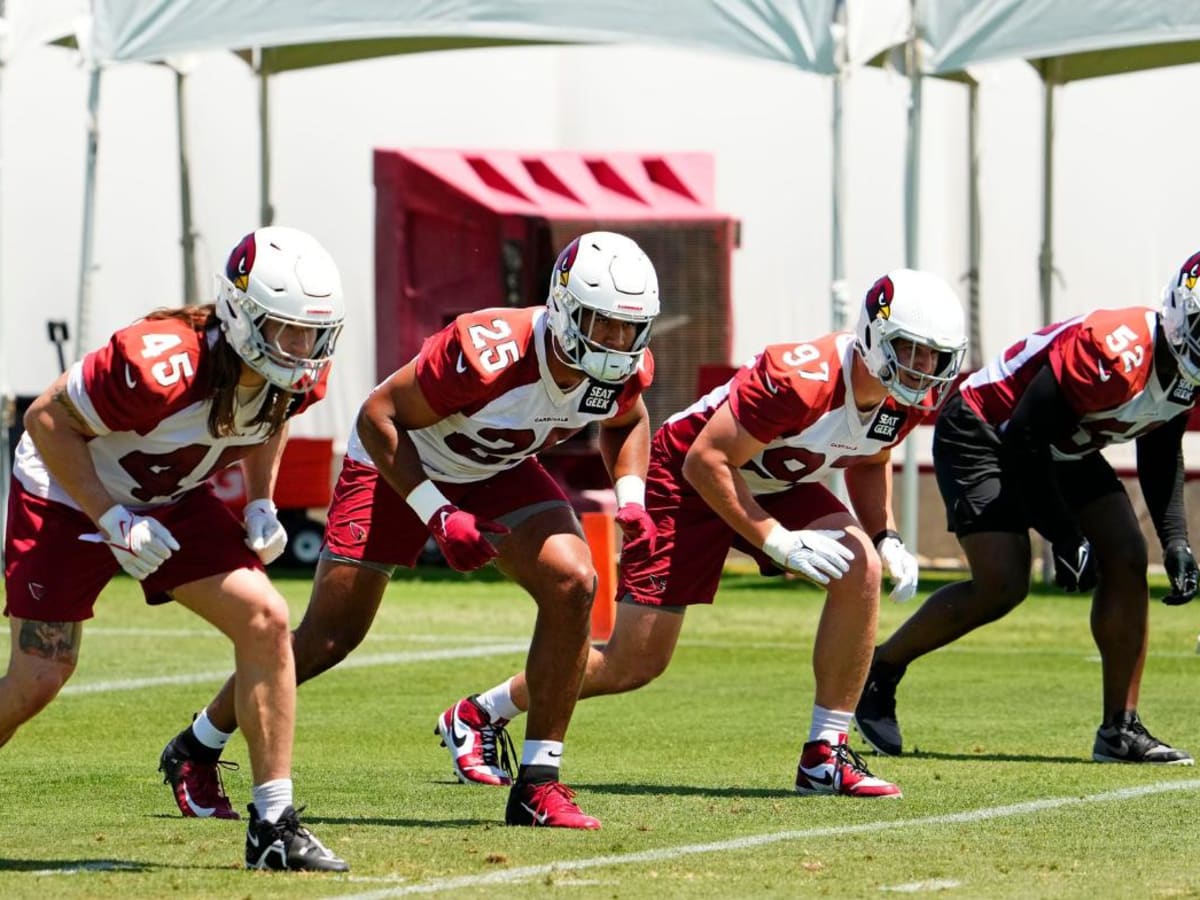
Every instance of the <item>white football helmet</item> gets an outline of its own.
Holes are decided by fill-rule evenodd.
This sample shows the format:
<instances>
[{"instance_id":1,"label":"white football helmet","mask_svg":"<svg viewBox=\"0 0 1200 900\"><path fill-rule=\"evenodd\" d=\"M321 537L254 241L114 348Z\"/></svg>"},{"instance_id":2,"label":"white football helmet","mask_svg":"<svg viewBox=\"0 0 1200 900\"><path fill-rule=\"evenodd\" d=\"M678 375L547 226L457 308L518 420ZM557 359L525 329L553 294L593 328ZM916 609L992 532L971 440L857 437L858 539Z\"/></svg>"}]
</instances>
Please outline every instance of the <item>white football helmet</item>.
<instances>
[{"instance_id":1,"label":"white football helmet","mask_svg":"<svg viewBox=\"0 0 1200 900\"><path fill-rule=\"evenodd\" d=\"M597 380L612 383L624 382L633 375L649 342L652 324L660 309L657 278L654 266L633 240L620 234L599 231L585 234L575 239L560 253L553 269L547 303L549 325L555 339L555 352L563 362ZM637 330L629 350L610 349L590 336L598 317L632 323Z\"/></svg>"},{"instance_id":2,"label":"white football helmet","mask_svg":"<svg viewBox=\"0 0 1200 900\"><path fill-rule=\"evenodd\" d=\"M244 362L276 386L293 393L305 393L315 386L322 370L329 365L344 318L344 301L339 271L328 253L307 233L287 227L263 227L245 236L230 254L224 273L217 273L218 292L216 312L228 342ZM310 350L303 357L287 351L274 339L285 326L312 330Z\"/></svg>"},{"instance_id":3,"label":"white football helmet","mask_svg":"<svg viewBox=\"0 0 1200 900\"><path fill-rule=\"evenodd\" d=\"M1163 330L1170 348L1177 361L1180 374L1192 384L1200 384L1200 299L1196 292L1197 281L1200 276L1200 251L1188 259L1165 289L1163 295L1162 320Z\"/></svg>"},{"instance_id":4,"label":"white football helmet","mask_svg":"<svg viewBox=\"0 0 1200 900\"><path fill-rule=\"evenodd\" d=\"M930 273L898 268L877 280L867 293L861 311L857 331L857 348L869 370L878 378L897 401L905 405L921 405L930 391L935 391L930 405L936 409L961 368L967 342L961 303L951 288L939 277ZM894 345L898 339L927 347L936 352L935 366L929 374L913 368L911 356L903 360Z\"/></svg>"}]
</instances>

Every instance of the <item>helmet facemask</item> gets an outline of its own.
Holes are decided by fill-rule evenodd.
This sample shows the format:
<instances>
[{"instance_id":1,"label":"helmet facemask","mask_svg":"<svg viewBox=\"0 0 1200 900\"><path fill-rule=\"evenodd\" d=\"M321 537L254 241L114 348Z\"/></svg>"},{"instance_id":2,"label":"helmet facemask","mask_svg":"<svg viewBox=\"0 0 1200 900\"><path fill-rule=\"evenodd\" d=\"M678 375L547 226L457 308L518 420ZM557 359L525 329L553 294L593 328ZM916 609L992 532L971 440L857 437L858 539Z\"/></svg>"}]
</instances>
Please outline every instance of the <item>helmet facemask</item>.
<instances>
[{"instance_id":1,"label":"helmet facemask","mask_svg":"<svg viewBox=\"0 0 1200 900\"><path fill-rule=\"evenodd\" d=\"M623 316L588 308L565 287L557 287L552 291L549 303L551 326L557 339L554 343L556 355L568 366L582 371L591 378L607 383L620 383L629 379L636 371L650 339L653 318ZM593 333L605 319L633 324L636 334L628 350L610 348L594 338Z\"/></svg>"},{"instance_id":2,"label":"helmet facemask","mask_svg":"<svg viewBox=\"0 0 1200 900\"><path fill-rule=\"evenodd\" d=\"M279 388L292 393L307 393L317 384L324 369L330 364L345 315L340 276L331 258L310 235L292 228L266 227L247 235L231 253L224 273L217 273L217 314L228 343L247 366ZM307 339L295 341L296 329L305 329Z\"/></svg>"},{"instance_id":3,"label":"helmet facemask","mask_svg":"<svg viewBox=\"0 0 1200 900\"><path fill-rule=\"evenodd\" d=\"M272 384L292 393L306 393L317 383L322 372L331 362L343 323L319 324L271 311L249 294L238 290L227 278L218 274L219 292L218 305L227 315L222 317L227 340L245 363ZM279 339L287 328L312 331L311 340L304 341L303 345L311 348L303 356L280 347Z\"/></svg>"},{"instance_id":4,"label":"helmet facemask","mask_svg":"<svg viewBox=\"0 0 1200 900\"><path fill-rule=\"evenodd\" d=\"M960 370L965 351L965 347L940 347L926 339L898 330L879 338L885 365L876 374L892 396L901 404L911 406L922 406L930 392L934 392L930 406L937 409L945 395L945 388L952 384ZM935 358L934 368L928 373L914 366L918 346L926 347ZM898 341L908 342L901 350L896 347Z\"/></svg>"}]
</instances>

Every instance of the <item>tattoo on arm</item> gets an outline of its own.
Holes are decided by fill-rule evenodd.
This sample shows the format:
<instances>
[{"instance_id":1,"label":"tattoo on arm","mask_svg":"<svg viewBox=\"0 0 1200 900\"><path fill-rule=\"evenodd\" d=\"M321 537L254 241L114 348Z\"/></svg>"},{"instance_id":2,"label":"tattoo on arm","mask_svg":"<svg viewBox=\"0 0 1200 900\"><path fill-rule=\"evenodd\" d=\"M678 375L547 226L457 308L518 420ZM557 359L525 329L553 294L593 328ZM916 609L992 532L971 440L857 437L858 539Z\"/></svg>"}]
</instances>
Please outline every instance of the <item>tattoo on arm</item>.
<instances>
[{"instance_id":1,"label":"tattoo on arm","mask_svg":"<svg viewBox=\"0 0 1200 900\"><path fill-rule=\"evenodd\" d=\"M85 431L90 432L90 428L82 418L79 412L71 401L65 388L62 388L54 393L53 401L61 406L73 421Z\"/></svg>"},{"instance_id":2,"label":"tattoo on arm","mask_svg":"<svg viewBox=\"0 0 1200 900\"><path fill-rule=\"evenodd\" d=\"M22 620L19 632L19 647L22 652L56 662L73 665L77 662L82 629L82 622L48 622L32 620Z\"/></svg>"}]
</instances>

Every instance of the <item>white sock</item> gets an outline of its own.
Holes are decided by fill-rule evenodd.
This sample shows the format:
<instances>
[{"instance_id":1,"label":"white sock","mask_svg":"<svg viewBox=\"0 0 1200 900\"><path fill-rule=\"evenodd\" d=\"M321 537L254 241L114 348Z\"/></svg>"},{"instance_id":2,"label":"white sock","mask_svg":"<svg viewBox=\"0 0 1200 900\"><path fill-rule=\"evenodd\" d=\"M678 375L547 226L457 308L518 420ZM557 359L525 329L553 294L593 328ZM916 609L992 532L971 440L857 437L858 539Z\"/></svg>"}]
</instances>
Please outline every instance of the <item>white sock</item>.
<instances>
[{"instance_id":1,"label":"white sock","mask_svg":"<svg viewBox=\"0 0 1200 900\"><path fill-rule=\"evenodd\" d=\"M289 777L265 782L252 788L253 802L260 819L269 822L277 822L279 818L288 807L293 805L293 782Z\"/></svg>"},{"instance_id":2,"label":"white sock","mask_svg":"<svg viewBox=\"0 0 1200 900\"><path fill-rule=\"evenodd\" d=\"M808 741L825 741L835 746L846 742L853 713L849 711L831 710L814 704Z\"/></svg>"},{"instance_id":3,"label":"white sock","mask_svg":"<svg viewBox=\"0 0 1200 900\"><path fill-rule=\"evenodd\" d=\"M205 709L196 717L191 726L193 734L200 743L206 747L217 750L223 750L233 734L221 731L214 726L209 718Z\"/></svg>"},{"instance_id":4,"label":"white sock","mask_svg":"<svg viewBox=\"0 0 1200 900\"><path fill-rule=\"evenodd\" d=\"M502 719L510 721L522 714L523 710L519 709L513 702L510 689L511 678L476 697L476 701L487 714L492 722Z\"/></svg>"},{"instance_id":5,"label":"white sock","mask_svg":"<svg viewBox=\"0 0 1200 900\"><path fill-rule=\"evenodd\" d=\"M563 742L527 740L523 742L521 765L526 766L532 765L552 767L558 769L561 765L563 750Z\"/></svg>"}]
</instances>

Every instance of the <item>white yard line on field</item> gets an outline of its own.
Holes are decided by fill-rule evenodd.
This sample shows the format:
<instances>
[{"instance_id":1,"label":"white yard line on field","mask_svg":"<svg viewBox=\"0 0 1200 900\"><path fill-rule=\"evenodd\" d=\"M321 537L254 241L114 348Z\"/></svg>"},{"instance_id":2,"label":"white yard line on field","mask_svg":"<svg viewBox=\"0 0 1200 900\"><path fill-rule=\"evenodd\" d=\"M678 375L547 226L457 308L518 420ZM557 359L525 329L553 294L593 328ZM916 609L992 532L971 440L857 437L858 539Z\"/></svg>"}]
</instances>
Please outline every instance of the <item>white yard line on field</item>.
<instances>
[{"instance_id":1,"label":"white yard line on field","mask_svg":"<svg viewBox=\"0 0 1200 900\"><path fill-rule=\"evenodd\" d=\"M125 637L130 636L155 638L160 637L211 638L225 640L225 635L212 627L184 628L145 628L97 626L89 624L86 631L89 638L100 637ZM364 642L406 641L419 644L439 644L444 645L455 640L463 640L469 637L465 635L395 633L373 631L365 637ZM493 634L489 636L493 642L509 642L521 640L521 635L499 635Z\"/></svg>"},{"instance_id":2,"label":"white yard line on field","mask_svg":"<svg viewBox=\"0 0 1200 900\"><path fill-rule=\"evenodd\" d=\"M430 650L401 652L352 656L339 665L339 669L360 668L408 663L482 657L525 652L528 648L528 641ZM67 685L60 693L64 695L72 695L115 692L170 685L185 685L225 680L231 674L229 669L216 671L89 682Z\"/></svg>"},{"instance_id":3,"label":"white yard line on field","mask_svg":"<svg viewBox=\"0 0 1200 900\"><path fill-rule=\"evenodd\" d=\"M653 850L564 861L482 874L439 879L367 893L332 895L330 900L384 900L388 898L526 881L556 874L612 866L669 861L688 856L730 852L785 842L809 840L813 838L859 834L933 826L968 824L1085 804L1118 802L1166 792L1193 791L1200 787L1200 780L1163 782L1086 796L1050 798L1003 806L983 808L950 814L858 824L776 832L714 842L661 848Z\"/></svg>"}]
</instances>

